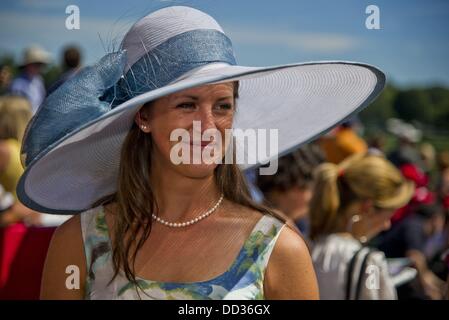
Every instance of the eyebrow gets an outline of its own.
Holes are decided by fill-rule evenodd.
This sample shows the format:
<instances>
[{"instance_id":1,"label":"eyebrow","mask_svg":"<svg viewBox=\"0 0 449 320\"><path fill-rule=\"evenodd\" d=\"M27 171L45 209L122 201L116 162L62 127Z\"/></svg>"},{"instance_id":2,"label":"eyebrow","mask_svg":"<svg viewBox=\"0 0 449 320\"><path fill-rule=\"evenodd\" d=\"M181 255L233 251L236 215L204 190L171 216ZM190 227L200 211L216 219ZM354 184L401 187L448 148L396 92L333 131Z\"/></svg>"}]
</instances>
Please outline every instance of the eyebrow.
<instances>
[{"instance_id":1,"label":"eyebrow","mask_svg":"<svg viewBox=\"0 0 449 320\"><path fill-rule=\"evenodd\" d=\"M218 99L216 100L219 101L230 99L233 99L233 96L224 96L226 97L222 97Z\"/></svg>"},{"instance_id":2,"label":"eyebrow","mask_svg":"<svg viewBox=\"0 0 449 320\"><path fill-rule=\"evenodd\" d=\"M188 95L183 95L181 96L176 97L176 99L185 98L189 98L196 101L200 99L196 96ZM233 96L224 96L226 97L222 97L218 99L216 100L219 101L220 101L233 98Z\"/></svg>"}]
</instances>

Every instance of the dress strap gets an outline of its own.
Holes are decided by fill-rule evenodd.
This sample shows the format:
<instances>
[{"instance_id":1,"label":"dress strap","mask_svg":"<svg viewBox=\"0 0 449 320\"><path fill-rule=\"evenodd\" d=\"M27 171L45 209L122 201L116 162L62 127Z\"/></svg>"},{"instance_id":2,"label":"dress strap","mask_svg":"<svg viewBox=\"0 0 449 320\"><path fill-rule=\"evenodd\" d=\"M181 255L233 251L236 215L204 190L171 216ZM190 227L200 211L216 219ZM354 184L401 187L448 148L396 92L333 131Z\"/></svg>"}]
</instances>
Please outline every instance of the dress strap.
<instances>
[{"instance_id":1,"label":"dress strap","mask_svg":"<svg viewBox=\"0 0 449 320\"><path fill-rule=\"evenodd\" d=\"M229 277L226 282L233 285L227 288L230 292L225 299L245 299L245 295L251 296L256 299L264 299L263 286L265 271L271 254L281 231L285 225L285 223L270 215L264 215L255 226L249 237L246 240L238 257L235 261L229 273Z\"/></svg>"},{"instance_id":2,"label":"dress strap","mask_svg":"<svg viewBox=\"0 0 449 320\"><path fill-rule=\"evenodd\" d=\"M257 257L256 263L261 270L263 276L272 252L283 227L286 225L276 218L270 215L265 215L259 222L256 226L253 232L249 241L256 245L257 249L256 251Z\"/></svg>"},{"instance_id":3,"label":"dress strap","mask_svg":"<svg viewBox=\"0 0 449 320\"><path fill-rule=\"evenodd\" d=\"M110 240L103 206L100 206L81 213L80 217L82 234L87 267L86 288L86 298L91 298L94 293L92 288L99 286L94 286L94 281L99 280L97 283L108 283L112 278L113 272ZM105 287L101 290L107 290Z\"/></svg>"}]
</instances>

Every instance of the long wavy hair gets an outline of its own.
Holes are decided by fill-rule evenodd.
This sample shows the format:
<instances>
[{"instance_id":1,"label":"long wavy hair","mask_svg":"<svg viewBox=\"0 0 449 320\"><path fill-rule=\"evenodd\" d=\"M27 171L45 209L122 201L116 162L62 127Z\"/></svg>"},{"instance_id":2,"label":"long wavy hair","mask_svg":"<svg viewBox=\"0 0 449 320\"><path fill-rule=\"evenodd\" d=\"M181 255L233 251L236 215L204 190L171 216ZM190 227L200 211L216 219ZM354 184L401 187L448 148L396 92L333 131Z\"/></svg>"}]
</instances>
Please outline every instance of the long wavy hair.
<instances>
[{"instance_id":1,"label":"long wavy hair","mask_svg":"<svg viewBox=\"0 0 449 320\"><path fill-rule=\"evenodd\" d=\"M122 269L128 281L140 286L136 280L135 267L136 256L150 235L153 221L152 213L158 214L158 206L153 188L150 183L152 142L151 134L143 134L138 126L134 123L125 140L122 147L118 180L117 192L96 202L93 206L115 202L118 211L114 218L114 222L112 230L112 257L114 269L114 274L110 283L115 279ZM251 197L245 176L233 160L233 164L219 164L214 171L215 182L218 188L223 194L225 199L230 201L258 211L264 214L270 214L285 222L285 218L267 206L256 203ZM234 99L238 99L238 82L234 82ZM148 208L153 208L153 212L149 212Z\"/></svg>"}]
</instances>

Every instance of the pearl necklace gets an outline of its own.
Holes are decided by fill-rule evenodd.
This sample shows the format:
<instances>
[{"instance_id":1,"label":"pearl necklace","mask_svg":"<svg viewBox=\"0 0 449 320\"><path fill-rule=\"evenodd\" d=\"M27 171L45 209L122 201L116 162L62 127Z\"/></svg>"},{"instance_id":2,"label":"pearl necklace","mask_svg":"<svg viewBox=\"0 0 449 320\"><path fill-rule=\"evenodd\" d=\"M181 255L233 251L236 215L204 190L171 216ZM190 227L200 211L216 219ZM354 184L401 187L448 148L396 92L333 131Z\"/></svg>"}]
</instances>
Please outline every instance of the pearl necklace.
<instances>
[{"instance_id":1,"label":"pearl necklace","mask_svg":"<svg viewBox=\"0 0 449 320\"><path fill-rule=\"evenodd\" d=\"M152 218L158 222L165 225L169 227L185 227L193 224L196 223L205 218L215 211L219 206L223 200L224 196L222 193L221 196L217 202L213 207L203 214L197 217L186 222L179 222L179 223L167 221L159 217L154 214L152 214Z\"/></svg>"}]
</instances>

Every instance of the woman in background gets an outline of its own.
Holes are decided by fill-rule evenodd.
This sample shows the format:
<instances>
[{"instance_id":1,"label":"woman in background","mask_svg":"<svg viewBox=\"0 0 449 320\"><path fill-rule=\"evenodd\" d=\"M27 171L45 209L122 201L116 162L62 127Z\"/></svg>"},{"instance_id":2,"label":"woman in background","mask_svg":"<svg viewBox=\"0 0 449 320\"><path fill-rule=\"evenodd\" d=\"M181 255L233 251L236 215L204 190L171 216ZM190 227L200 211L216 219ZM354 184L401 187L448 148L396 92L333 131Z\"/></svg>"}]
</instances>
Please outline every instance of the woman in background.
<instances>
[{"instance_id":1,"label":"woman in background","mask_svg":"<svg viewBox=\"0 0 449 320\"><path fill-rule=\"evenodd\" d=\"M371 250L362 245L381 231L390 228L390 219L394 211L408 202L413 193L414 187L412 183L406 181L398 170L388 161L384 157L369 155L356 155L349 158L338 165L327 163L320 165L316 172L316 182L311 203L311 237L314 242L312 256L318 280L321 299L396 299L396 291L392 280L389 275L385 256L382 252Z\"/></svg>"},{"instance_id":2,"label":"woman in background","mask_svg":"<svg viewBox=\"0 0 449 320\"><path fill-rule=\"evenodd\" d=\"M40 224L40 214L26 207L18 201L16 193L16 187L23 170L20 159L20 147L27 124L31 118L31 106L27 99L21 97L11 96L0 97L0 183L6 191L10 193L14 196L14 205L8 210L0 214L0 226L9 225L19 221L25 221L30 224Z\"/></svg>"}]
</instances>

